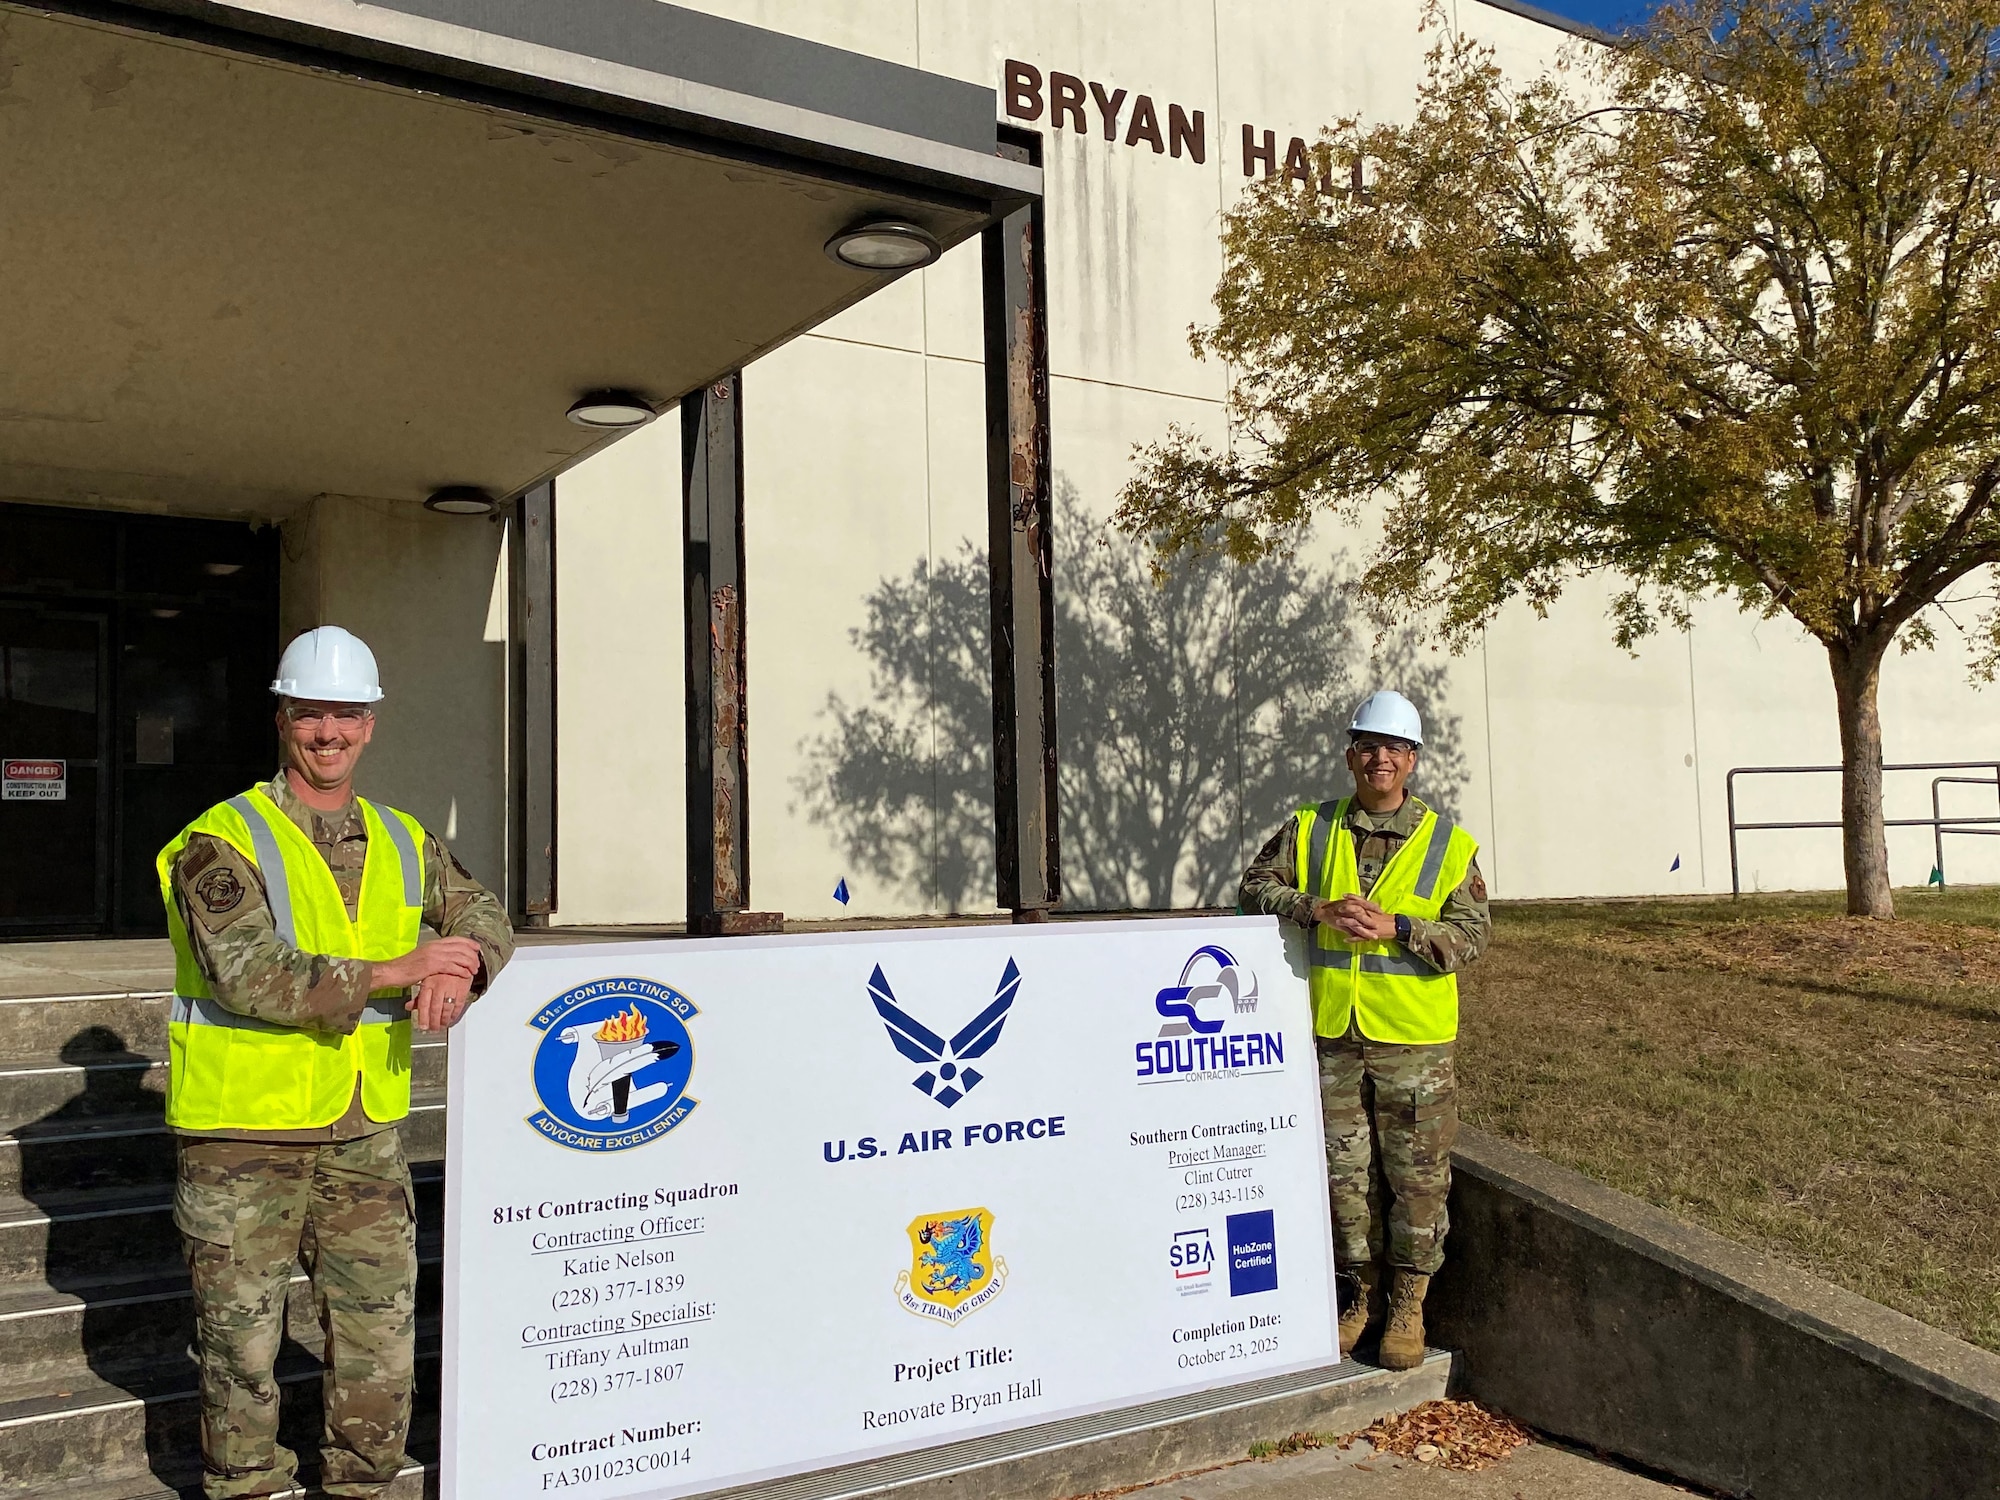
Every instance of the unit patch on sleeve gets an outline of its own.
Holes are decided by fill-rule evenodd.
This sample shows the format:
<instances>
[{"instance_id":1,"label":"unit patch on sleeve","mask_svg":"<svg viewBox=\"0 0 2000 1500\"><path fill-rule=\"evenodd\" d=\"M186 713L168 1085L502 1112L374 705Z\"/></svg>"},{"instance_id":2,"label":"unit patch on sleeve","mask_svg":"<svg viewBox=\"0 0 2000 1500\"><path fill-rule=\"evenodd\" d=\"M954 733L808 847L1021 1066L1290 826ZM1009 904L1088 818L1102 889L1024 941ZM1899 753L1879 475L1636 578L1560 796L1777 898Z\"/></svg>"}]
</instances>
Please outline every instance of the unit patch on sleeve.
<instances>
[{"instance_id":1,"label":"unit patch on sleeve","mask_svg":"<svg viewBox=\"0 0 2000 1500\"><path fill-rule=\"evenodd\" d=\"M244 887L230 868L225 865L211 870L196 883L193 892L210 914L219 915L232 910L239 905L245 894Z\"/></svg>"},{"instance_id":2,"label":"unit patch on sleeve","mask_svg":"<svg viewBox=\"0 0 2000 1500\"><path fill-rule=\"evenodd\" d=\"M203 838L191 841L181 856L180 872L183 878L192 878L215 861L218 856L216 846L212 840Z\"/></svg>"}]
</instances>

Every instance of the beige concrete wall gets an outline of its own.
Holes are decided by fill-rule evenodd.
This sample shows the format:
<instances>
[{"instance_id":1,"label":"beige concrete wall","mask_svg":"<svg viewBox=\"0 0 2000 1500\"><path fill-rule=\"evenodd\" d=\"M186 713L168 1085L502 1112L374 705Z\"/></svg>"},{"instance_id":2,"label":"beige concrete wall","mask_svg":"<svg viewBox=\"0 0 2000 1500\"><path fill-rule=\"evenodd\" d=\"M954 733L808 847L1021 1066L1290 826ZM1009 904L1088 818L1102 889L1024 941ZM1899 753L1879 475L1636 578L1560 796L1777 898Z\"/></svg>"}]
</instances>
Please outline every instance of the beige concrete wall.
<instances>
[{"instance_id":1,"label":"beige concrete wall","mask_svg":"<svg viewBox=\"0 0 2000 1500\"><path fill-rule=\"evenodd\" d=\"M1419 0L1115 0L693 0L700 8L998 87L1007 58L1062 72L1126 93L1110 140L1096 98L1086 93L1084 132L1040 120L1047 154L1054 469L1065 516L1056 541L1067 886L1073 906L1229 900L1228 878L1293 800L1339 790L1340 712L1375 682L1410 689L1437 731L1422 784L1480 835L1492 887L1508 897L1725 890L1730 879L1723 778L1731 766L1835 759L1831 695L1821 653L1792 626L1705 604L1690 635L1669 634L1630 657L1612 647L1602 585L1581 583L1544 619L1512 610L1458 659L1359 627L1346 589L1369 537L1322 526L1288 573L1210 569L1157 597L1135 582L1142 558L1101 529L1138 444L1177 422L1225 441L1226 370L1190 357L1185 330L1212 315L1220 216L1244 185L1242 126L1284 145L1337 116L1406 117L1431 38L1419 33ZM846 878L855 915L977 908L991 901L990 782L985 749L982 403L978 250L968 245L753 367L746 376L753 903L806 918L843 914L832 888ZM662 485L678 424L662 423L575 472L562 489L562 920L660 920L680 914L678 612L657 607L679 584L677 480ZM2000 695L1970 690L1955 647L1890 662L1882 701L1891 758L1960 760L2000 750ZM1836 837L1745 834L1745 886L1826 886L1840 880ZM1538 68L1569 41L1561 32L1469 0L1451 12L1520 72ZM660 692L631 736L606 732L605 705L639 626ZM1142 93L1166 129L1169 103L1205 116L1205 162L1127 142ZM1745 793L1746 817L1833 816L1831 779ZM2000 878L2000 840L1959 839L1947 852L1954 878ZM1892 837L1894 878L1919 882L1930 868L1927 834ZM631 775L669 799L664 812L598 791ZM1928 779L1892 787L1892 810L1928 805Z\"/></svg>"},{"instance_id":2,"label":"beige concrete wall","mask_svg":"<svg viewBox=\"0 0 2000 1500\"><path fill-rule=\"evenodd\" d=\"M407 503L325 495L284 522L280 612L284 638L317 624L340 624L368 642L380 666L386 696L359 783L364 794L409 811L446 840L470 870L496 891L504 891L506 868L506 634L503 523L497 518L444 517Z\"/></svg>"},{"instance_id":3,"label":"beige concrete wall","mask_svg":"<svg viewBox=\"0 0 2000 1500\"><path fill-rule=\"evenodd\" d=\"M676 922L685 916L684 713L679 414L673 410L559 481L556 502L558 655L557 762L558 924L646 924Z\"/></svg>"}]
</instances>

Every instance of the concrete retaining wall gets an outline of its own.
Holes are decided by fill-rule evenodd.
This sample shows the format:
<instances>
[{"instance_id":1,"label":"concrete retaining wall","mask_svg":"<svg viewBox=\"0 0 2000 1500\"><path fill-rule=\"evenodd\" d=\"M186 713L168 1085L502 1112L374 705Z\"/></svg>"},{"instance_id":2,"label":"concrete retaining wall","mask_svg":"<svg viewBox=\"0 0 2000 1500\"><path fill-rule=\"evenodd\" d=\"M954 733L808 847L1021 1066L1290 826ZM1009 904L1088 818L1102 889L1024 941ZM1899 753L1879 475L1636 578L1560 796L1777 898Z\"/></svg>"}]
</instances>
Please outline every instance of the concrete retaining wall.
<instances>
[{"instance_id":1,"label":"concrete retaining wall","mask_svg":"<svg viewBox=\"0 0 2000 1500\"><path fill-rule=\"evenodd\" d=\"M1731 1494L1767 1500L1872 1500L1876 1497L2000 1497L2000 1357L1755 1253L1481 1132L1465 1130L1457 1153L1449 1263L1435 1284L1429 1308L1432 1344L1460 1351L1467 1393L1545 1430Z\"/></svg>"}]
</instances>

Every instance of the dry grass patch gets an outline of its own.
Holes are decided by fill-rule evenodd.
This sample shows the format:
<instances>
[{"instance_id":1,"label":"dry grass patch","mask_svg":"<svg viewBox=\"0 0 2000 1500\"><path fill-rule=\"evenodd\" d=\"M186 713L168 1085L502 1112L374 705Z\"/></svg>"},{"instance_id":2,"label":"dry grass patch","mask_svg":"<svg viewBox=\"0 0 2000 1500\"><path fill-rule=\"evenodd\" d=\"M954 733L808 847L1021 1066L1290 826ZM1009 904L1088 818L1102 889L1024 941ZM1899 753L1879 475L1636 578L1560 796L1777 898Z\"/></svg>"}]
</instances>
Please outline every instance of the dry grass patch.
<instances>
[{"instance_id":1,"label":"dry grass patch","mask_svg":"<svg viewBox=\"0 0 2000 1500\"><path fill-rule=\"evenodd\" d=\"M1566 904L1500 907L1493 950L1466 976L1460 1070L1464 1118L1616 1187L1976 1343L2000 1352L2000 924L2000 892L1902 895L1903 920L1881 924L1843 917L1837 897L1752 897L1739 902Z\"/></svg>"}]
</instances>

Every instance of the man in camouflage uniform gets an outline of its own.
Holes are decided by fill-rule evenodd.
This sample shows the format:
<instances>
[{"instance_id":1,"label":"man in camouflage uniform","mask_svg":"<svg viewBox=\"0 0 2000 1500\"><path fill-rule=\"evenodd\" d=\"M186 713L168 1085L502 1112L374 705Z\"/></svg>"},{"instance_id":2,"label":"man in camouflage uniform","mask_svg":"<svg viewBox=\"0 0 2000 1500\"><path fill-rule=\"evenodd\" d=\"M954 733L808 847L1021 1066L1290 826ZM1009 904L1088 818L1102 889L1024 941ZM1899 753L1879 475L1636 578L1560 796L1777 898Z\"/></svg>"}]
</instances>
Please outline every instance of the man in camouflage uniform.
<instances>
[{"instance_id":1,"label":"man in camouflage uniform","mask_svg":"<svg viewBox=\"0 0 2000 1500\"><path fill-rule=\"evenodd\" d=\"M302 1262L311 1280L323 1343L322 1487L330 1496L380 1496L403 1465L412 1400L416 1253L413 1191L398 1129L367 1114L359 1076L345 1113L330 1124L311 1129L197 1131L178 1126L175 1220L182 1234L196 1309L205 1493L214 1500L271 1494L294 1486L297 1456L277 1442L279 1387L273 1373L293 1271ZM511 956L513 937L501 905L434 836L422 839L422 924L443 935L385 963L302 951L281 937L258 864L224 838L193 832L171 860L169 886L179 921L216 1004L255 1023L310 1030L333 1042L354 1032L373 993L415 987L407 1005L421 1030L449 1029ZM350 921L355 921L370 836L353 791L353 771L374 730L373 711L352 702L284 699L276 716L284 763L275 778L256 789L306 837L332 874Z\"/></svg>"},{"instance_id":2,"label":"man in camouflage uniform","mask_svg":"<svg viewBox=\"0 0 2000 1500\"><path fill-rule=\"evenodd\" d=\"M1342 1034L1317 1038L1331 1205L1343 1293L1339 1338L1343 1355L1381 1329L1380 1357L1391 1368L1413 1368L1423 1357L1422 1303L1431 1277L1442 1266L1452 1150L1458 1128L1452 1040L1417 1046L1370 1039L1356 1006ZM1362 894L1327 901L1300 888L1299 816L1295 815L1270 838L1244 873L1238 897L1241 911L1276 915L1314 932L1322 923L1352 940L1392 941L1430 973L1454 974L1480 956L1491 934L1486 884L1474 858L1433 919L1390 914ZM1346 759L1356 787L1344 823L1332 836L1352 838L1360 891L1373 893L1385 868L1432 810L1405 788L1419 758L1421 727L1414 708L1395 693L1371 697L1357 715ZM1366 729L1378 705L1390 710L1386 721L1399 735ZM1392 1306L1384 1291L1384 1263L1396 1283Z\"/></svg>"}]
</instances>

